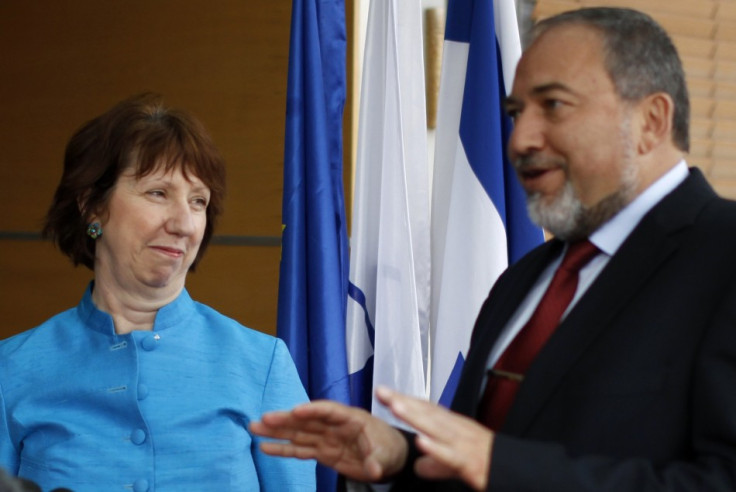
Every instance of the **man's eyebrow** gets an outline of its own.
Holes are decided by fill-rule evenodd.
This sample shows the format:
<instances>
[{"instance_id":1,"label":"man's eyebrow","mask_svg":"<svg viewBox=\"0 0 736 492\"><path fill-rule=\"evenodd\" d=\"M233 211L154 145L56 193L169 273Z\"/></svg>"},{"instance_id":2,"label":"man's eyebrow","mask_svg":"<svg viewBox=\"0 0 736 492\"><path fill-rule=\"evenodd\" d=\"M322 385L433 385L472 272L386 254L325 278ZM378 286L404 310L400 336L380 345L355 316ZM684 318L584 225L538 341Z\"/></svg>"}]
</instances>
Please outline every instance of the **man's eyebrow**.
<instances>
[{"instance_id":1,"label":"man's eyebrow","mask_svg":"<svg viewBox=\"0 0 736 492\"><path fill-rule=\"evenodd\" d=\"M569 93L574 95L574 91L566 85L559 82L552 82L550 83L541 85L533 88L532 93L536 95L552 91L557 90Z\"/></svg>"},{"instance_id":2,"label":"man's eyebrow","mask_svg":"<svg viewBox=\"0 0 736 492\"><path fill-rule=\"evenodd\" d=\"M552 91L561 91L574 96L576 92L566 85L558 82L550 82L552 83L543 84L533 88L531 92L532 96L539 96ZM511 95L502 100L502 106L507 113L510 108L515 108L523 106L523 102L521 98Z\"/></svg>"}]
</instances>

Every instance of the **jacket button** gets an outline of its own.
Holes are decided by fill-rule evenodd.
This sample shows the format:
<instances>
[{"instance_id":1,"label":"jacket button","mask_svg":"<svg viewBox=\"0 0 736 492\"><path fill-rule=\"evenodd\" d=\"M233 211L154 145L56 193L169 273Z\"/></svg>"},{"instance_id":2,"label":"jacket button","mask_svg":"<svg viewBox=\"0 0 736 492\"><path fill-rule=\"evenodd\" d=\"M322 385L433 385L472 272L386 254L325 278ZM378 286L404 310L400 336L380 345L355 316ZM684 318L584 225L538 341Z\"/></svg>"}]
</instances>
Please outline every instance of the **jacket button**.
<instances>
[{"instance_id":1,"label":"jacket button","mask_svg":"<svg viewBox=\"0 0 736 492\"><path fill-rule=\"evenodd\" d=\"M142 383L139 383L137 389L137 394L138 400L142 400L146 399L149 393L148 386Z\"/></svg>"},{"instance_id":2,"label":"jacket button","mask_svg":"<svg viewBox=\"0 0 736 492\"><path fill-rule=\"evenodd\" d=\"M134 492L145 492L149 490L149 484L147 480L145 479L139 479L134 482L133 487Z\"/></svg>"},{"instance_id":3,"label":"jacket button","mask_svg":"<svg viewBox=\"0 0 736 492\"><path fill-rule=\"evenodd\" d=\"M143 429L135 429L131 434L131 440L134 444L139 445L143 444L144 443L146 439L146 435Z\"/></svg>"},{"instance_id":4,"label":"jacket button","mask_svg":"<svg viewBox=\"0 0 736 492\"><path fill-rule=\"evenodd\" d=\"M155 350L157 348L157 344L160 339L160 335L154 334L155 335L150 335L142 339L141 344L144 350L149 351Z\"/></svg>"}]
</instances>

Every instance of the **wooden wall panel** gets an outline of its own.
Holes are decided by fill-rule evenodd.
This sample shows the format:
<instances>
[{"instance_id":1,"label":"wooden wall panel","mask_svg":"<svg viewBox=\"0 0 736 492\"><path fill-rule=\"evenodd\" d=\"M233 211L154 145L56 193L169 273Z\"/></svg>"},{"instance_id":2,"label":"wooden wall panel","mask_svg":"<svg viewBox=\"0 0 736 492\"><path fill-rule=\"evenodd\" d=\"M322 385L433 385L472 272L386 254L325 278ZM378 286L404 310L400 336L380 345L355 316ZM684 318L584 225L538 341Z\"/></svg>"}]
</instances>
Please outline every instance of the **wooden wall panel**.
<instances>
[{"instance_id":1,"label":"wooden wall panel","mask_svg":"<svg viewBox=\"0 0 736 492\"><path fill-rule=\"evenodd\" d=\"M214 307L222 313L237 320L245 325L271 334L275 334L280 252L280 247L238 246L212 245L195 273L189 273L187 288L194 299Z\"/></svg>"},{"instance_id":2,"label":"wooden wall panel","mask_svg":"<svg viewBox=\"0 0 736 492\"><path fill-rule=\"evenodd\" d=\"M113 2L78 0L71 2L26 2L22 0L0 1L0 105L3 109L0 119L0 193L10 207L0 218L0 230L32 229L43 215L59 175L63 148L69 136L80 125L131 94L147 90L163 93L169 103L190 110L204 122L228 160L230 194L220 232L280 235L280 198L290 6L290 0L214 1L176 0ZM32 187L18 186L21 181L32 183Z\"/></svg>"},{"instance_id":3,"label":"wooden wall panel","mask_svg":"<svg viewBox=\"0 0 736 492\"><path fill-rule=\"evenodd\" d=\"M228 164L229 188L225 214L216 233L271 242L271 247L214 246L188 285L195 296L244 323L272 333L275 329L281 207L283 143L291 0L156 0L46 2L0 1L0 131L0 192L4 205L0 220L0 338L34 325L49 315L76 303L90 275L83 269L75 269L49 244L36 240L18 241L14 237L32 237L38 230L61 172L63 148L71 133L83 123L129 95L146 90L162 93L169 104L189 110L203 121L223 153Z\"/></svg>"},{"instance_id":4,"label":"wooden wall panel","mask_svg":"<svg viewBox=\"0 0 736 492\"><path fill-rule=\"evenodd\" d=\"M92 272L84 268L73 269L68 260L60 254L50 243L40 241L2 240L0 244L0 327L0 338L31 328L53 315L77 304L85 287L92 277Z\"/></svg>"}]
</instances>

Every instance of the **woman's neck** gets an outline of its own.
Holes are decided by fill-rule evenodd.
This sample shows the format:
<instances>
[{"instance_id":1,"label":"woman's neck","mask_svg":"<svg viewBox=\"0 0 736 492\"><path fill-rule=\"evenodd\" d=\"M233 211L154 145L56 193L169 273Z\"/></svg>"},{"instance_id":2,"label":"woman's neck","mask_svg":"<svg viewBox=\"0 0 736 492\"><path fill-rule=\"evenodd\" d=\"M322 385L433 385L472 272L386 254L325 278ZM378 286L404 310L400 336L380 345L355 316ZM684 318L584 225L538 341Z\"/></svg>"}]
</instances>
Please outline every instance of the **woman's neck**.
<instances>
[{"instance_id":1,"label":"woman's neck","mask_svg":"<svg viewBox=\"0 0 736 492\"><path fill-rule=\"evenodd\" d=\"M157 288L155 292L142 295L138 293L133 293L120 289L115 289L95 281L92 296L92 300L97 308L107 313L112 317L116 334L126 334L136 330L152 330L156 314L160 308L172 302L178 295L180 290L173 295L165 289L166 296L149 294L164 294Z\"/></svg>"}]
</instances>

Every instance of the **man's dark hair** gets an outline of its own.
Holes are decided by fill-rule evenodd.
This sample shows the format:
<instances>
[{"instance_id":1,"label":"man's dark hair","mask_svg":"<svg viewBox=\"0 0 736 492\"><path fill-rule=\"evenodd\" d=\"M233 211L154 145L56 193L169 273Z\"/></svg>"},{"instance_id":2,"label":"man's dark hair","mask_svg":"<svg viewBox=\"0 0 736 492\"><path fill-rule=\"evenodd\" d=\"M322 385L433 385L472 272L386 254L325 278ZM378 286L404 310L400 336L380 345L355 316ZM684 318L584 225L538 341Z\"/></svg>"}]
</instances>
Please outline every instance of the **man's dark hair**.
<instances>
[{"instance_id":1,"label":"man's dark hair","mask_svg":"<svg viewBox=\"0 0 736 492\"><path fill-rule=\"evenodd\" d=\"M619 96L625 101L639 101L647 96L659 92L667 93L674 101L673 132L673 142L681 150L685 152L689 151L689 130L690 104L682 64L672 40L660 25L649 16L639 11L623 8L587 8L565 12L542 20L531 30L532 41L545 32L558 26L579 25L592 28L599 32L602 37L605 67Z\"/></svg>"}]
</instances>

